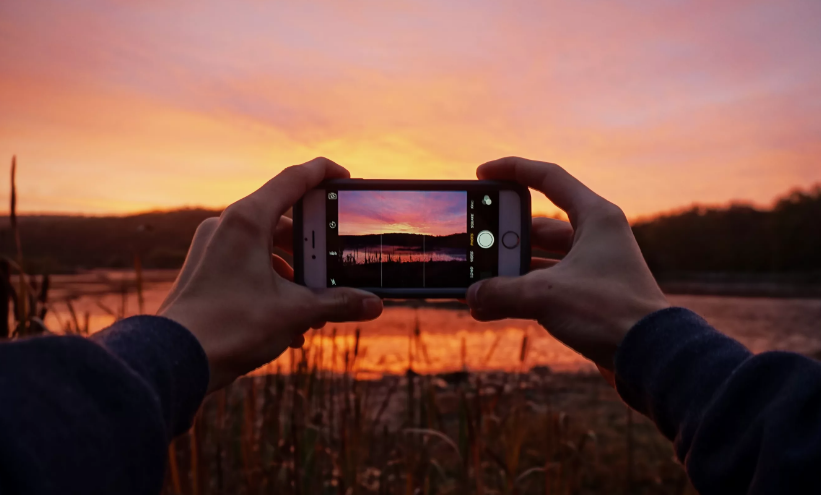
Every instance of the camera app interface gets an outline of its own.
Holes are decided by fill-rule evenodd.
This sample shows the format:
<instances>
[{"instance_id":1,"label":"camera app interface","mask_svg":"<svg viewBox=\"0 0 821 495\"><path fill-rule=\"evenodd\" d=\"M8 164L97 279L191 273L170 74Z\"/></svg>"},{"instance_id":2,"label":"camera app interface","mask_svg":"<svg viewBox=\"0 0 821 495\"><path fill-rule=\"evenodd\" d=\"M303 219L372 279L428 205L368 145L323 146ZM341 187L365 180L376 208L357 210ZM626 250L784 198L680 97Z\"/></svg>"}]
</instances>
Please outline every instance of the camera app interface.
<instances>
[{"instance_id":1,"label":"camera app interface","mask_svg":"<svg viewBox=\"0 0 821 495\"><path fill-rule=\"evenodd\" d=\"M499 220L498 191L420 191L328 190L326 195L327 247L327 285L367 288L463 288L480 279L496 276L498 272L498 224Z\"/></svg>"}]
</instances>

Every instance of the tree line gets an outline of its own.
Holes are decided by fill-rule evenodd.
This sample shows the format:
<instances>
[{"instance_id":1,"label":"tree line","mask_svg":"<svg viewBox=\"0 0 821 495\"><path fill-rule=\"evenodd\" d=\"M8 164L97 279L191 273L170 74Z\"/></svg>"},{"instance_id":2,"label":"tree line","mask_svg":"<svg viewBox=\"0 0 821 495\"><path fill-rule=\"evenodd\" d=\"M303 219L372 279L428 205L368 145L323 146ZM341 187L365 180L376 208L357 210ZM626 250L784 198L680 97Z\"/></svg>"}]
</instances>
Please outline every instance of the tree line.
<instances>
[{"instance_id":1,"label":"tree line","mask_svg":"<svg viewBox=\"0 0 821 495\"><path fill-rule=\"evenodd\" d=\"M821 273L821 185L805 191L795 190L780 198L771 209L760 209L750 205L736 204L720 208L693 207L685 211L661 216L633 224L633 231L651 270L658 275L693 272L754 273Z\"/></svg>"},{"instance_id":2,"label":"tree line","mask_svg":"<svg viewBox=\"0 0 821 495\"><path fill-rule=\"evenodd\" d=\"M686 210L634 223L633 230L639 245L651 269L657 275L689 273L821 273L821 185L807 190L795 190L778 199L772 208L765 209L743 204L732 204L726 207L693 207ZM133 267L135 255L139 255L144 268L179 268L182 264L197 226L206 218L220 215L220 210L185 209L116 217L52 216L20 216L18 223L26 267L30 273L69 273L84 269ZM8 217L0 219L0 253L15 256L16 248Z\"/></svg>"},{"instance_id":3,"label":"tree line","mask_svg":"<svg viewBox=\"0 0 821 495\"><path fill-rule=\"evenodd\" d=\"M220 215L220 211L203 209L184 209L167 212L153 212L134 215L101 217L56 215L42 216L18 216L18 225L26 271L30 273L70 273L85 269L104 268L134 268L135 256L139 255L143 268L181 268L197 226L207 218ZM8 217L0 219L0 252L7 255L14 255L16 248Z\"/></svg>"}]
</instances>

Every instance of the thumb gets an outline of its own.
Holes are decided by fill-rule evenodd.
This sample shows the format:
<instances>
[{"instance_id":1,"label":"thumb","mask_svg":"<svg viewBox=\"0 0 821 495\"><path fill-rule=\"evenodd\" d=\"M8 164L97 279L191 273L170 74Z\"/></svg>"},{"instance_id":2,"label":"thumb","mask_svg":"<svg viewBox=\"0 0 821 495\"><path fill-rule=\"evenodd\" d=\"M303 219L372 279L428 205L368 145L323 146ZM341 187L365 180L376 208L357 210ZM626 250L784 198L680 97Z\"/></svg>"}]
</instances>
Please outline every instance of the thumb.
<instances>
[{"instance_id":1,"label":"thumb","mask_svg":"<svg viewBox=\"0 0 821 495\"><path fill-rule=\"evenodd\" d=\"M471 309L472 316L479 321L488 321L506 318L539 319L544 313L546 291L552 288L541 272L532 272L521 277L497 277L480 281L470 286L467 293L467 302Z\"/></svg>"},{"instance_id":2,"label":"thumb","mask_svg":"<svg viewBox=\"0 0 821 495\"><path fill-rule=\"evenodd\" d=\"M365 321L375 319L382 313L383 305L381 299L372 293L352 288L334 288L332 289L317 289L315 293L317 306L317 319L324 322Z\"/></svg>"}]
</instances>

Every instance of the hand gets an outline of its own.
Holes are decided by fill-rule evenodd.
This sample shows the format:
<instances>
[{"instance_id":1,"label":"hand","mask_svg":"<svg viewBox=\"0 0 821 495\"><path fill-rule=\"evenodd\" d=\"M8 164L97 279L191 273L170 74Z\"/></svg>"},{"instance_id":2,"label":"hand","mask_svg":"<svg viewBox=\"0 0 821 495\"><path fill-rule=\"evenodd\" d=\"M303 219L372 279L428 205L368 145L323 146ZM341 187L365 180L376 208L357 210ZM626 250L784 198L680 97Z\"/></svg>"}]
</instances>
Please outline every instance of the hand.
<instances>
[{"instance_id":1,"label":"hand","mask_svg":"<svg viewBox=\"0 0 821 495\"><path fill-rule=\"evenodd\" d=\"M292 283L292 270L284 260L271 254L274 246L291 251L291 219L281 216L308 191L325 179L350 177L348 171L325 158L317 158L302 165L287 168L251 195L229 206L220 217L206 220L198 228L182 270L158 313L183 325L198 339L208 358L211 374L209 392L221 388L240 376L276 358L290 345L301 346L304 341L302 334L311 327L319 328L328 321L361 321L377 318L382 312L382 301L373 294L350 288L314 290Z\"/></svg>"},{"instance_id":2,"label":"hand","mask_svg":"<svg viewBox=\"0 0 821 495\"><path fill-rule=\"evenodd\" d=\"M596 194L557 165L518 158L504 158L484 164L477 169L477 178L514 181L540 191L568 215L570 223L546 218L534 218L532 222L532 245L549 251L567 255L560 261L534 258L531 264L534 271L519 277L499 277L478 282L468 289L467 300L475 319L485 321L506 318L536 319L555 337L605 370L612 371L615 351L628 331L644 316L669 305L646 265L626 217L619 208Z\"/></svg>"}]
</instances>

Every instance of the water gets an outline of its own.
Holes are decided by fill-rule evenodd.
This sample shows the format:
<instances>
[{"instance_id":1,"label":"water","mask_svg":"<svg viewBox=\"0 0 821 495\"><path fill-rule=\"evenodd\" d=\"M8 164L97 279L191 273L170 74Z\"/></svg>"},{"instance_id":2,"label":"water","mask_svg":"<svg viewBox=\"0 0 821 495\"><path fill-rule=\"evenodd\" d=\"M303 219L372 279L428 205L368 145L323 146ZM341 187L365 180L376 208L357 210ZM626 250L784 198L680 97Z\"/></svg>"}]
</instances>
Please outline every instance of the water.
<instances>
[{"instance_id":1,"label":"water","mask_svg":"<svg viewBox=\"0 0 821 495\"><path fill-rule=\"evenodd\" d=\"M422 246L416 247L385 245L384 246L367 249L343 249L342 256L345 263L364 264L378 262L431 262L454 261L467 261L467 248L438 248L433 251L423 252Z\"/></svg>"},{"instance_id":2,"label":"water","mask_svg":"<svg viewBox=\"0 0 821 495\"><path fill-rule=\"evenodd\" d=\"M335 369L342 369L345 352L353 357L356 328L361 332L356 367L362 374L403 373L411 360L414 369L423 373L459 370L463 363L471 369L499 369L511 371L544 364L557 371L594 370L590 363L555 340L535 322L520 320L481 323L473 320L466 310L417 307L388 307L380 318L372 322L328 325L324 329L306 335L307 342L321 351L322 365L330 368L332 356L336 355ZM753 351L782 350L811 354L821 352L821 299L784 299L670 295L670 303L694 310L723 332L737 339ZM137 314L139 303L133 290L122 294L122 287L129 284L130 274L111 272L95 272L77 276L63 276L55 278L51 309L45 321L49 329L58 330L72 317L65 301L70 299L81 325L87 312L91 331L97 331L111 324L116 313ZM143 312L155 313L172 284L174 272L153 271L145 274ZM269 370L279 365L287 369L290 357L287 351ZM528 335L528 347L524 362L520 361L524 335ZM418 324L420 339L411 338ZM332 335L335 329L336 354Z\"/></svg>"}]
</instances>

